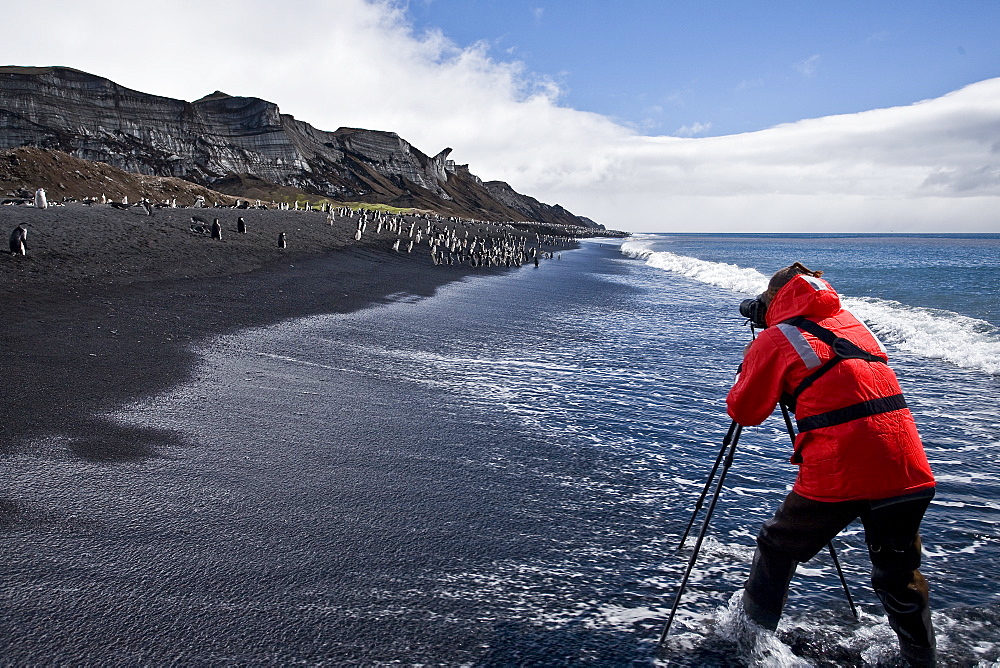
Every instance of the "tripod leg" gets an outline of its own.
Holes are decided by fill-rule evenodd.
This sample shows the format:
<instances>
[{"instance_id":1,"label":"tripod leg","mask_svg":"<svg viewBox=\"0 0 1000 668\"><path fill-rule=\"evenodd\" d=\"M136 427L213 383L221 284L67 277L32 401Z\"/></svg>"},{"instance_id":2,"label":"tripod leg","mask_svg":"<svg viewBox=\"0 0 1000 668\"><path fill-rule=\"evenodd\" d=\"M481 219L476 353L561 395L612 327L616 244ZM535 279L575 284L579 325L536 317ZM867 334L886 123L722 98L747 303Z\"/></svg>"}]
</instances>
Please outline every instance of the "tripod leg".
<instances>
[{"instance_id":1,"label":"tripod leg","mask_svg":"<svg viewBox=\"0 0 1000 668\"><path fill-rule=\"evenodd\" d=\"M843 572L841 568L840 563L835 551L832 541L828 545L830 554L835 565L843 587L844 591L855 621L860 621L860 619L849 590L848 585Z\"/></svg>"},{"instance_id":2,"label":"tripod leg","mask_svg":"<svg viewBox=\"0 0 1000 668\"><path fill-rule=\"evenodd\" d=\"M692 513L691 517L676 549L678 552L682 549L695 520L702 507L704 500L716 474L718 468L727 448L731 442L737 425L736 421L732 421L726 436L724 438L716 460L699 498Z\"/></svg>"},{"instance_id":3,"label":"tripod leg","mask_svg":"<svg viewBox=\"0 0 1000 668\"><path fill-rule=\"evenodd\" d=\"M837 571L853 615L856 621L859 621L859 617L849 590L849 588L834 547L832 541L828 545L830 554ZM786 426L794 448L795 442L795 434L790 415L787 406L783 403L779 403Z\"/></svg>"},{"instance_id":4,"label":"tripod leg","mask_svg":"<svg viewBox=\"0 0 1000 668\"><path fill-rule=\"evenodd\" d=\"M733 461L735 450L742 429L741 425L736 425L733 431L733 437L726 456L723 465L715 491L706 513L701 530L695 544L693 552L675 597L666 623L659 639L659 643L661 646L668 634L678 606L679 602L695 564L723 485L726 476Z\"/></svg>"}]
</instances>

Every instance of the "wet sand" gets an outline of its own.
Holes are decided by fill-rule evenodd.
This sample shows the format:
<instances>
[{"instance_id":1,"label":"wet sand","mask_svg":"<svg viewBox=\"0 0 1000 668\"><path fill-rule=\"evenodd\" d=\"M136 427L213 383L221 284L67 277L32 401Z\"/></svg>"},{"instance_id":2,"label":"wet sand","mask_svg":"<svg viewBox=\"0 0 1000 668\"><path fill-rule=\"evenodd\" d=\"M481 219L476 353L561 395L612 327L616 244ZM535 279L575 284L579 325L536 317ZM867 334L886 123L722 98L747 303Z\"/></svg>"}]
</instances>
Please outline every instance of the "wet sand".
<instances>
[{"instance_id":1,"label":"wet sand","mask_svg":"<svg viewBox=\"0 0 1000 668\"><path fill-rule=\"evenodd\" d=\"M119 461L150 456L175 437L168 433L124 428L93 416L128 401L158 393L188 378L195 360L190 348L214 335L316 313L346 312L404 295L430 295L441 285L474 271L465 266L433 266L426 243L409 254L391 251L395 233L370 234L355 242L356 218L339 218L332 226L324 213L268 210L197 209L162 209L149 216L137 208L122 210L73 203L44 210L18 206L0 207L0 230L7 234L20 223L28 223L28 257L0 256L2 335L0 362L4 378L0 391L3 418L0 428L0 455L65 456L39 451L47 435L59 434L73 455L95 461ZM223 241L190 231L192 214L210 221L217 216L223 226ZM0 503L0 527L12 521L10 504ZM248 234L236 233L236 217L245 217ZM279 250L276 236L285 231L289 246Z\"/></svg>"}]
</instances>

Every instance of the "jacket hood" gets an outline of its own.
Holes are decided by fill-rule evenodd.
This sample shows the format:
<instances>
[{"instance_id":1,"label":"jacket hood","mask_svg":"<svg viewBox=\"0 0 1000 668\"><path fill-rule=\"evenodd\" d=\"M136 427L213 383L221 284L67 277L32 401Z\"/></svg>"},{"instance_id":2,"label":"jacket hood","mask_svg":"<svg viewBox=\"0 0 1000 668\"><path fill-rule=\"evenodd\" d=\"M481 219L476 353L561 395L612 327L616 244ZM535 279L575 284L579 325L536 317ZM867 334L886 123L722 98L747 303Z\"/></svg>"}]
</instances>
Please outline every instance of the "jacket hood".
<instances>
[{"instance_id":1,"label":"jacket hood","mask_svg":"<svg viewBox=\"0 0 1000 668\"><path fill-rule=\"evenodd\" d=\"M773 326L795 316L803 316L815 320L831 317L842 309L839 296L829 283L820 278L800 274L793 278L779 290L768 306L765 316L767 326Z\"/></svg>"}]
</instances>

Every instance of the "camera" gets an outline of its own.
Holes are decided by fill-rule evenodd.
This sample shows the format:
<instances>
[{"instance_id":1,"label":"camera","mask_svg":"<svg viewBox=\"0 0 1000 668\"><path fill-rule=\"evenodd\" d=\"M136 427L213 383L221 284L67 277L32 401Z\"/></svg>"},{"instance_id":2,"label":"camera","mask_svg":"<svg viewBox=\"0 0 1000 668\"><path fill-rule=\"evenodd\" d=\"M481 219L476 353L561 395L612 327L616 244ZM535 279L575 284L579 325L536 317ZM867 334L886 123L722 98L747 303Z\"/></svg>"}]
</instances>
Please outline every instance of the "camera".
<instances>
[{"instance_id":1,"label":"camera","mask_svg":"<svg viewBox=\"0 0 1000 668\"><path fill-rule=\"evenodd\" d=\"M740 304L739 311L742 316L748 319L753 326L763 329L767 327L765 317L767 306L759 297L756 298L743 300Z\"/></svg>"}]
</instances>

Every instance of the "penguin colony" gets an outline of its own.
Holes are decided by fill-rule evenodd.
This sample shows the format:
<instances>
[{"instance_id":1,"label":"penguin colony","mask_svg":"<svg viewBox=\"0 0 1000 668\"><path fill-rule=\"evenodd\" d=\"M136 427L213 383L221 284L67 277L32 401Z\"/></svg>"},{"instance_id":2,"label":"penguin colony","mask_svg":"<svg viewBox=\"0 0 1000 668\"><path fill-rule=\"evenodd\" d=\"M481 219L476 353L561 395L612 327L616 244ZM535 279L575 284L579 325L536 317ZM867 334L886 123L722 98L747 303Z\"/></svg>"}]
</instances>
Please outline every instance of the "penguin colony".
<instances>
[{"instance_id":1,"label":"penguin colony","mask_svg":"<svg viewBox=\"0 0 1000 668\"><path fill-rule=\"evenodd\" d=\"M317 207L305 202L261 204L237 199L234 204L226 206L216 203L210 208L255 209L269 209L322 212L331 226L339 219L352 219L355 223L354 239L359 242L367 236L379 238L389 237L389 248L396 253L409 253L425 245L433 265L463 265L471 267L518 267L531 262L537 267L541 259L553 259L552 251L542 250L542 246L566 246L582 235L594 231L565 226L566 235L558 235L527 232L523 229L537 224L511 221L502 223L424 213L402 215L371 209L355 209L345 206L338 207L325 203ZM154 203L144 198L130 205L127 196L116 202L103 195L84 199L80 201L87 206L105 205L115 209L138 208L151 217L156 209L179 207L175 198ZM191 215L189 231L219 241L223 240L223 225L216 216L210 224L203 216ZM77 200L68 197L57 203L48 202L44 189L39 188L32 199L6 200L3 204L25 204L41 209ZM20 224L10 235L10 251L12 255L26 255L27 228ZM236 233L247 234L247 224L241 215L236 222ZM285 250L289 240L285 232L279 233L277 247ZM199 195L191 208L200 209L209 208L204 197ZM478 233L470 235L469 226L473 226ZM559 226L545 225L547 231Z\"/></svg>"},{"instance_id":2,"label":"penguin colony","mask_svg":"<svg viewBox=\"0 0 1000 668\"><path fill-rule=\"evenodd\" d=\"M513 223L500 223L444 216L428 213L416 214L416 220L407 221L404 217L379 211L356 212L350 209L342 209L339 214L358 217L355 238L359 242L367 232L369 224L375 225L375 235L381 235L384 230L395 237L391 246L392 251L410 253L423 242L428 246L431 261L435 265L464 265L472 267L516 267L532 261L539 267L539 259L553 259L553 252L541 250L540 246L567 246L577 237L568 228L565 236L534 233L533 245L529 245L529 239L532 235L516 228ZM471 235L466 225L478 226L483 236ZM333 211L327 216L332 221Z\"/></svg>"}]
</instances>

